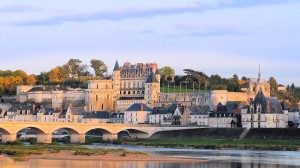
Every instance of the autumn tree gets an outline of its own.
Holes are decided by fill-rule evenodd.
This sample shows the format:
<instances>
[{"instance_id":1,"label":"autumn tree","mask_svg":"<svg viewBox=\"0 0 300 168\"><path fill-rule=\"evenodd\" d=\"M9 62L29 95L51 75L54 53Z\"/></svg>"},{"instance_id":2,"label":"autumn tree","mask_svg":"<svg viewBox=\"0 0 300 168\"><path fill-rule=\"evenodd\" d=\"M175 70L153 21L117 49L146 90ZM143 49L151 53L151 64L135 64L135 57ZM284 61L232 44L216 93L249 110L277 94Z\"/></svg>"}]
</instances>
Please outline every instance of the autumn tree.
<instances>
[{"instance_id":1,"label":"autumn tree","mask_svg":"<svg viewBox=\"0 0 300 168\"><path fill-rule=\"evenodd\" d=\"M29 75L26 79L26 84L29 85L35 85L37 81L35 75Z\"/></svg>"},{"instance_id":2,"label":"autumn tree","mask_svg":"<svg viewBox=\"0 0 300 168\"><path fill-rule=\"evenodd\" d=\"M91 65L90 65L94 70L95 75L100 77L103 78L105 73L107 73L108 69L107 65L101 60L94 59L93 58L90 62Z\"/></svg>"},{"instance_id":3,"label":"autumn tree","mask_svg":"<svg viewBox=\"0 0 300 168\"><path fill-rule=\"evenodd\" d=\"M56 67L52 69L51 70L49 73L49 79L52 84L58 84L62 82L62 68L58 67Z\"/></svg>"}]
</instances>

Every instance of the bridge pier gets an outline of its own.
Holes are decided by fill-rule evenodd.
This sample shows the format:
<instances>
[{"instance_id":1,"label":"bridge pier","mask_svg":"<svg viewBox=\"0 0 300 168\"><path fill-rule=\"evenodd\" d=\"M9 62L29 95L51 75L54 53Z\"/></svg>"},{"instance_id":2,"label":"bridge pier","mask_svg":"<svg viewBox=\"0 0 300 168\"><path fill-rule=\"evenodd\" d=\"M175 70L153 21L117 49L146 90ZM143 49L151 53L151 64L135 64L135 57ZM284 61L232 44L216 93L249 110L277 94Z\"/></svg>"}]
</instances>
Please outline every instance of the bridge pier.
<instances>
[{"instance_id":1,"label":"bridge pier","mask_svg":"<svg viewBox=\"0 0 300 168\"><path fill-rule=\"evenodd\" d=\"M103 134L103 140L106 141L111 141L119 139L118 138L118 134L117 133L115 134Z\"/></svg>"},{"instance_id":2,"label":"bridge pier","mask_svg":"<svg viewBox=\"0 0 300 168\"><path fill-rule=\"evenodd\" d=\"M17 139L17 134L2 134L2 143L11 142L15 142Z\"/></svg>"},{"instance_id":3,"label":"bridge pier","mask_svg":"<svg viewBox=\"0 0 300 168\"><path fill-rule=\"evenodd\" d=\"M44 144L49 143L47 144L52 143L52 134L38 134L37 137L37 143L46 143Z\"/></svg>"},{"instance_id":4,"label":"bridge pier","mask_svg":"<svg viewBox=\"0 0 300 168\"><path fill-rule=\"evenodd\" d=\"M85 143L85 134L71 134L70 137L70 142L73 143Z\"/></svg>"}]
</instances>

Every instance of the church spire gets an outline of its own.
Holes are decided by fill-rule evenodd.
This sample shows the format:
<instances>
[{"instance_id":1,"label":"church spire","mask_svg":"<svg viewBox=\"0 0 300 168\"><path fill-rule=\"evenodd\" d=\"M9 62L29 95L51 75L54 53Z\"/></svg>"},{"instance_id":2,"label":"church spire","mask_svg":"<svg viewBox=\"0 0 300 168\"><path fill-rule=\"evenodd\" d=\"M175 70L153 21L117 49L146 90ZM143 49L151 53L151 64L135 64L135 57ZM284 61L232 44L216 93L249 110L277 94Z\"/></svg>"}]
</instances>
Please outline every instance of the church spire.
<instances>
[{"instance_id":1,"label":"church spire","mask_svg":"<svg viewBox=\"0 0 300 168\"><path fill-rule=\"evenodd\" d=\"M258 74L258 83L261 79L261 65L259 65Z\"/></svg>"}]
</instances>

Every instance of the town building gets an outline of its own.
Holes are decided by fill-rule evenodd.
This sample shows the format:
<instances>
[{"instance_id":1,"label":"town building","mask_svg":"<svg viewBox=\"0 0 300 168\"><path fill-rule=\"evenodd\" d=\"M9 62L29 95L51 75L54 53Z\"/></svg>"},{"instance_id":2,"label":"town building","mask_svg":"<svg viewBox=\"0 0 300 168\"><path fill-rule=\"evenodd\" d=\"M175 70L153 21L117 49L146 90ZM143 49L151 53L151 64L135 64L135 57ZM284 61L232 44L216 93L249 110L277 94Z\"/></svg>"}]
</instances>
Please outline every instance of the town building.
<instances>
[{"instance_id":1,"label":"town building","mask_svg":"<svg viewBox=\"0 0 300 168\"><path fill-rule=\"evenodd\" d=\"M288 117L288 112L287 110L283 110L282 105L278 100L277 98L271 97L266 97L263 92L264 91L260 91L256 96L254 100L252 101L250 106L246 106L241 110L242 126L245 128L285 128L287 127Z\"/></svg>"},{"instance_id":2,"label":"town building","mask_svg":"<svg viewBox=\"0 0 300 168\"><path fill-rule=\"evenodd\" d=\"M209 106L209 111L215 111L219 103L225 104L228 102L243 102L249 104L252 102L259 91L262 90L266 97L270 97L270 86L269 81L263 80L261 77L261 72L259 67L258 77L256 78L249 79L246 83L242 85L242 92L230 92L226 90L214 90L196 91L193 93L160 93L159 99L158 106L168 105L167 104L177 103L188 106L198 106L200 105L205 106Z\"/></svg>"},{"instance_id":3,"label":"town building","mask_svg":"<svg viewBox=\"0 0 300 168\"><path fill-rule=\"evenodd\" d=\"M149 123L151 124L168 125L172 125L172 117L174 114L175 110L176 110L178 105L174 103L173 104L160 107L155 107L152 111L149 117Z\"/></svg>"},{"instance_id":4,"label":"town building","mask_svg":"<svg viewBox=\"0 0 300 168\"><path fill-rule=\"evenodd\" d=\"M238 125L238 115L237 111L239 107L235 105L230 107L231 103L225 104L227 105L222 105L222 103L219 103L217 107L217 110L209 114L208 120L208 124L210 128L228 128L237 127Z\"/></svg>"},{"instance_id":5,"label":"town building","mask_svg":"<svg viewBox=\"0 0 300 168\"><path fill-rule=\"evenodd\" d=\"M191 114L189 116L189 124L192 125L196 125L204 127L208 127L209 125L208 120L210 119L208 119L210 115L209 106L193 106L191 109Z\"/></svg>"},{"instance_id":6,"label":"town building","mask_svg":"<svg viewBox=\"0 0 300 168\"><path fill-rule=\"evenodd\" d=\"M127 124L148 124L149 122L149 116L151 113L152 109L145 104L143 103L135 103L127 109L124 113L124 123Z\"/></svg>"},{"instance_id":7,"label":"town building","mask_svg":"<svg viewBox=\"0 0 300 168\"><path fill-rule=\"evenodd\" d=\"M286 92L287 90L286 86L285 86L281 84L280 85L279 83L278 88L277 90L281 92Z\"/></svg>"}]
</instances>

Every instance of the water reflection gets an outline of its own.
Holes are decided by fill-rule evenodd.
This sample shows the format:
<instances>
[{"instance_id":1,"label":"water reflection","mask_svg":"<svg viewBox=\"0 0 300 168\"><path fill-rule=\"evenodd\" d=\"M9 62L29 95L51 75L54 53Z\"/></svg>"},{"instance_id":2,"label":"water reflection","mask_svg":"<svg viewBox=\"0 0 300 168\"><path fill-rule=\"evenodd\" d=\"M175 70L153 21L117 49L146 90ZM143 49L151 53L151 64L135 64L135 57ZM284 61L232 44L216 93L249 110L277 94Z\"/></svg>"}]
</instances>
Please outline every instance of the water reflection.
<instances>
[{"instance_id":1,"label":"water reflection","mask_svg":"<svg viewBox=\"0 0 300 168\"><path fill-rule=\"evenodd\" d=\"M104 161L85 161L63 160L45 160L37 159L23 162L10 160L5 159L5 160L0 161L0 168L42 168L40 167L47 168L83 168L81 167L88 168L299 168L299 166L275 165L264 163L251 163L229 162L221 162L211 161L207 163L181 163L159 162L137 161L130 162L132 161L120 161L116 162Z\"/></svg>"}]
</instances>

